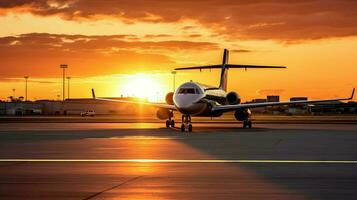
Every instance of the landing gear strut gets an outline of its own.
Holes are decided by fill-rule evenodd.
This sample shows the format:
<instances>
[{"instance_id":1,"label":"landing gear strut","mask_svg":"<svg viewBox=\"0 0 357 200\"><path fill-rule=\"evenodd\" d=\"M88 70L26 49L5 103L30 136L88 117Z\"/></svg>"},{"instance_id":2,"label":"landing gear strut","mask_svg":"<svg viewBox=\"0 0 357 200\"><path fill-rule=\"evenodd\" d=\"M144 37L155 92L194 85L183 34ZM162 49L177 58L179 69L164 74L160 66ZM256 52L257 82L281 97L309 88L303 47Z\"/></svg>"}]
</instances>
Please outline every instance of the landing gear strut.
<instances>
[{"instance_id":1,"label":"landing gear strut","mask_svg":"<svg viewBox=\"0 0 357 200\"><path fill-rule=\"evenodd\" d=\"M166 126L167 128L171 127L175 127L175 122L170 116L168 120L166 120Z\"/></svg>"},{"instance_id":2,"label":"landing gear strut","mask_svg":"<svg viewBox=\"0 0 357 200\"><path fill-rule=\"evenodd\" d=\"M191 116L187 114L183 114L185 115L182 115L182 121L181 128L181 132L184 132L187 128L188 132L192 132Z\"/></svg>"},{"instance_id":3,"label":"landing gear strut","mask_svg":"<svg viewBox=\"0 0 357 200\"><path fill-rule=\"evenodd\" d=\"M172 111L173 110L169 110L169 119L166 120L166 128L168 128L173 127L171 128L175 127L175 120L172 119L172 118L174 115Z\"/></svg>"},{"instance_id":4,"label":"landing gear strut","mask_svg":"<svg viewBox=\"0 0 357 200\"><path fill-rule=\"evenodd\" d=\"M252 128L252 121L249 119L247 119L243 121L243 128Z\"/></svg>"}]
</instances>

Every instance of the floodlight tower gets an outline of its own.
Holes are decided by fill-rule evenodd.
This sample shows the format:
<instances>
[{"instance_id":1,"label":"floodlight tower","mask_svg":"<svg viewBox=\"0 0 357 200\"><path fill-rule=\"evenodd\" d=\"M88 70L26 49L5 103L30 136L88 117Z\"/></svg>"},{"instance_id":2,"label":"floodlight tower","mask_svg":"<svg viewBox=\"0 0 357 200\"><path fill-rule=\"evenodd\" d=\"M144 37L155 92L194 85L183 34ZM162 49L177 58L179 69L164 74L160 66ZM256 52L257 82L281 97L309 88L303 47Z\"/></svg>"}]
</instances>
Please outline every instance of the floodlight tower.
<instances>
[{"instance_id":1,"label":"floodlight tower","mask_svg":"<svg viewBox=\"0 0 357 200\"><path fill-rule=\"evenodd\" d=\"M69 100L70 98L70 82L71 78L72 77L68 76L66 77L68 82L67 83L68 89L67 87L68 90L68 94L67 92L68 98Z\"/></svg>"},{"instance_id":2,"label":"floodlight tower","mask_svg":"<svg viewBox=\"0 0 357 200\"><path fill-rule=\"evenodd\" d=\"M65 99L65 69L69 67L68 66L67 64L62 64L61 63L60 68L63 69L63 85L62 92L63 102Z\"/></svg>"},{"instance_id":3,"label":"floodlight tower","mask_svg":"<svg viewBox=\"0 0 357 200\"><path fill-rule=\"evenodd\" d=\"M28 99L28 82L29 76L24 76L25 82L25 103Z\"/></svg>"}]
</instances>

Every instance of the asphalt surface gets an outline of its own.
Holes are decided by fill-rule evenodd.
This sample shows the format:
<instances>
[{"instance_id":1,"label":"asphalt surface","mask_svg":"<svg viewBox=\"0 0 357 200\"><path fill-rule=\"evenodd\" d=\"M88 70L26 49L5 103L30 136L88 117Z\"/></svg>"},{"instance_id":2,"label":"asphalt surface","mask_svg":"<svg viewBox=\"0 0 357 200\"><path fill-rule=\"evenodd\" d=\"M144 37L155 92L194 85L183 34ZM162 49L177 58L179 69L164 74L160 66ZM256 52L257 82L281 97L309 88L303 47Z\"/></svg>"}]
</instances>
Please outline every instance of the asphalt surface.
<instances>
[{"instance_id":1,"label":"asphalt surface","mask_svg":"<svg viewBox=\"0 0 357 200\"><path fill-rule=\"evenodd\" d=\"M167 129L158 123L0 123L0 199L178 199L357 199L357 124L258 124L252 129L242 129L240 124L226 123L195 123L193 133L182 133L177 129Z\"/></svg>"},{"instance_id":2,"label":"asphalt surface","mask_svg":"<svg viewBox=\"0 0 357 200\"><path fill-rule=\"evenodd\" d=\"M0 123L158 123L162 124L162 120L157 119L152 117L157 115L155 113L147 113L143 114L123 115L114 115L110 116L106 115L98 115L94 117L83 117L75 115L63 116L41 116L43 115L35 116L0 116ZM280 115L258 114L253 114L252 118L255 124L357 124L357 115L321 115L317 116L309 115L295 116ZM193 117L193 121L196 123L222 123L226 124L229 123L233 124L237 124L237 121L234 117L234 112L229 112L219 117L212 118L202 117ZM179 122L182 116L175 112L175 119Z\"/></svg>"}]
</instances>

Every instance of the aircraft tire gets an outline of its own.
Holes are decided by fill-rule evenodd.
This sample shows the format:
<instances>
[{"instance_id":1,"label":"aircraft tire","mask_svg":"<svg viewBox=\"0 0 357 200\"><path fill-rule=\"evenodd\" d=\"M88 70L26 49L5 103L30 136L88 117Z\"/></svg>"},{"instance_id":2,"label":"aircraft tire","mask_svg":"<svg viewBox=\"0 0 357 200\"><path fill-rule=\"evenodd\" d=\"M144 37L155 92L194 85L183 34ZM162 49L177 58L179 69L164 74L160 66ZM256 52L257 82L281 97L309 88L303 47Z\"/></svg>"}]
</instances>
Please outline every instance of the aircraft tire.
<instances>
[{"instance_id":1,"label":"aircraft tire","mask_svg":"<svg viewBox=\"0 0 357 200\"><path fill-rule=\"evenodd\" d=\"M188 127L188 132L192 132L192 124L189 124Z\"/></svg>"},{"instance_id":2,"label":"aircraft tire","mask_svg":"<svg viewBox=\"0 0 357 200\"><path fill-rule=\"evenodd\" d=\"M173 120L171 120L171 124L170 122L171 127L175 127L175 121Z\"/></svg>"},{"instance_id":3,"label":"aircraft tire","mask_svg":"<svg viewBox=\"0 0 357 200\"><path fill-rule=\"evenodd\" d=\"M185 130L185 125L183 123L181 126L181 132L184 132Z\"/></svg>"},{"instance_id":4,"label":"aircraft tire","mask_svg":"<svg viewBox=\"0 0 357 200\"><path fill-rule=\"evenodd\" d=\"M168 120L166 120L166 127L169 128L170 126L170 121Z\"/></svg>"},{"instance_id":5,"label":"aircraft tire","mask_svg":"<svg viewBox=\"0 0 357 200\"><path fill-rule=\"evenodd\" d=\"M248 121L248 127L251 128L252 128L252 121Z\"/></svg>"}]
</instances>

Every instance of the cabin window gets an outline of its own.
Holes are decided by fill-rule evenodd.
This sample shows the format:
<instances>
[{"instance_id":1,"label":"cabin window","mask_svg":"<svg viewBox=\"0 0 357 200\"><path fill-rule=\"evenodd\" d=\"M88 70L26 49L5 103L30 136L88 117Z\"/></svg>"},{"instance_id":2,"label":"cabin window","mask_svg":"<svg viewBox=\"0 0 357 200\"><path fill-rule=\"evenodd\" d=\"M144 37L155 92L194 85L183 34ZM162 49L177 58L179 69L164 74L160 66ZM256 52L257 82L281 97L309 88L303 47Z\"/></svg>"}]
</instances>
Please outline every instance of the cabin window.
<instances>
[{"instance_id":1,"label":"cabin window","mask_svg":"<svg viewBox=\"0 0 357 200\"><path fill-rule=\"evenodd\" d=\"M178 93L181 94L195 94L195 89L193 88L181 88Z\"/></svg>"}]
</instances>

